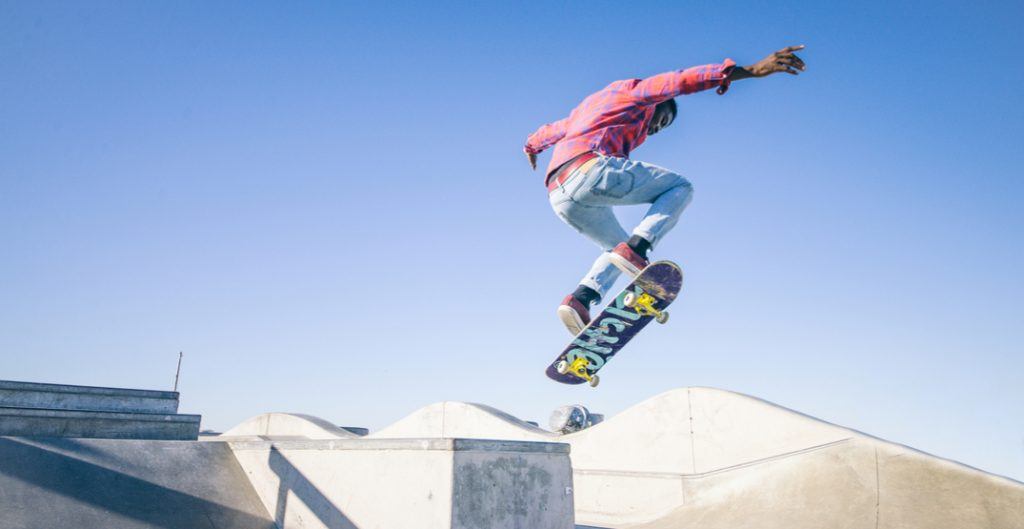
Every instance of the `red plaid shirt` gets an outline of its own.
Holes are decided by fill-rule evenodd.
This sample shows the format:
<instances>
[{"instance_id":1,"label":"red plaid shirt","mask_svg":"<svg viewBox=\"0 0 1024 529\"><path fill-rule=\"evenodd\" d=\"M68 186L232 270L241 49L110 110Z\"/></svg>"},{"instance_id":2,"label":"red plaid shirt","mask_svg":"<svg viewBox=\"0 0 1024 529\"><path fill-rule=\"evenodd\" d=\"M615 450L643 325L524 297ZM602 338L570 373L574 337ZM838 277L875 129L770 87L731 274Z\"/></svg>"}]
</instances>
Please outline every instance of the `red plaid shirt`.
<instances>
[{"instance_id":1,"label":"red plaid shirt","mask_svg":"<svg viewBox=\"0 0 1024 529\"><path fill-rule=\"evenodd\" d=\"M528 137L524 151L536 155L555 144L555 149L546 174L550 173L579 154L589 151L595 151L607 156L628 157L630 152L646 140L648 123L652 117L657 104L680 95L693 93L716 87L721 95L729 88L725 79L736 63L727 58L722 64L705 65L661 74L645 79L632 79L613 82L602 90L587 97L564 119L544 125Z\"/></svg>"}]
</instances>

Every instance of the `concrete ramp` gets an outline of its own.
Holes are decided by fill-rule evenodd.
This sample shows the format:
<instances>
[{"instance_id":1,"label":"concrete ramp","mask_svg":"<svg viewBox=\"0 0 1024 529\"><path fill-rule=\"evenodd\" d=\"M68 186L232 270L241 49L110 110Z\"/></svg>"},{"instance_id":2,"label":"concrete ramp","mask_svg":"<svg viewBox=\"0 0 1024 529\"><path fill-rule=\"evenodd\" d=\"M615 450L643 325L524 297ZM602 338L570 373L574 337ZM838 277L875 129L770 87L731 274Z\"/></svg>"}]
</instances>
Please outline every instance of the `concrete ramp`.
<instances>
[{"instance_id":1,"label":"concrete ramp","mask_svg":"<svg viewBox=\"0 0 1024 529\"><path fill-rule=\"evenodd\" d=\"M863 439L851 439L799 453L769 459L753 464L705 474L660 477L679 490L675 509L636 513L620 518L608 512L591 514L590 521L601 520L599 527L642 529L676 529L694 527L705 529L734 529L738 527L756 527L760 529L823 528L863 529L1010 529L1024 527L1024 490L1017 484L897 446Z\"/></svg>"},{"instance_id":2,"label":"concrete ramp","mask_svg":"<svg viewBox=\"0 0 1024 529\"><path fill-rule=\"evenodd\" d=\"M759 460L851 438L861 434L771 404L761 400L726 391L707 388L684 388L663 393L634 406L588 429L566 435L561 435L538 428L496 409L479 404L456 402L444 402L426 406L389 426L370 434L368 438L437 437L455 437L566 442L572 444L574 469L587 470L646 472L688 474L703 473Z\"/></svg>"},{"instance_id":3,"label":"concrete ramp","mask_svg":"<svg viewBox=\"0 0 1024 529\"><path fill-rule=\"evenodd\" d=\"M226 442L205 442L32 438L0 437L0 529L48 529L68 527L85 529L274 529L274 524Z\"/></svg>"},{"instance_id":4,"label":"concrete ramp","mask_svg":"<svg viewBox=\"0 0 1024 529\"><path fill-rule=\"evenodd\" d=\"M570 443L574 477L576 522L582 527L667 529L691 527L710 528L757 527L761 529L825 528L1024 529L1024 484L843 428L746 395L709 388L684 388L657 395L587 430L563 436L544 431L490 407L449 401L428 406L367 437L453 437L553 441Z\"/></svg>"}]
</instances>

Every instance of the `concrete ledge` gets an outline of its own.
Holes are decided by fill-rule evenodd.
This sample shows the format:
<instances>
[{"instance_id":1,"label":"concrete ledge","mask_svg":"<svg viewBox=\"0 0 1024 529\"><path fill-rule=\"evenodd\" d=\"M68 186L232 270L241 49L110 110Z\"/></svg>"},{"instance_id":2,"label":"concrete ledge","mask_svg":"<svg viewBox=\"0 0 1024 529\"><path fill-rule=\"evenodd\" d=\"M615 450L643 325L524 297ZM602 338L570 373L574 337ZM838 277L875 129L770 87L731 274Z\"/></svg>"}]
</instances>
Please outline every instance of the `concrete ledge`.
<instances>
[{"instance_id":1,"label":"concrete ledge","mask_svg":"<svg viewBox=\"0 0 1024 529\"><path fill-rule=\"evenodd\" d=\"M42 409L169 414L177 413L179 398L178 392L98 387L0 380L0 406L7 407Z\"/></svg>"},{"instance_id":2,"label":"concrete ledge","mask_svg":"<svg viewBox=\"0 0 1024 529\"><path fill-rule=\"evenodd\" d=\"M254 440L227 441L234 451L252 450L394 450L476 451L555 454L570 454L569 444L548 442L528 442L476 439L446 438L414 439L360 439L309 440L304 439L260 441Z\"/></svg>"},{"instance_id":3,"label":"concrete ledge","mask_svg":"<svg viewBox=\"0 0 1024 529\"><path fill-rule=\"evenodd\" d=\"M34 409L0 407L0 436L94 438L119 439L182 440L197 440L201 419L200 415L101 412Z\"/></svg>"}]
</instances>

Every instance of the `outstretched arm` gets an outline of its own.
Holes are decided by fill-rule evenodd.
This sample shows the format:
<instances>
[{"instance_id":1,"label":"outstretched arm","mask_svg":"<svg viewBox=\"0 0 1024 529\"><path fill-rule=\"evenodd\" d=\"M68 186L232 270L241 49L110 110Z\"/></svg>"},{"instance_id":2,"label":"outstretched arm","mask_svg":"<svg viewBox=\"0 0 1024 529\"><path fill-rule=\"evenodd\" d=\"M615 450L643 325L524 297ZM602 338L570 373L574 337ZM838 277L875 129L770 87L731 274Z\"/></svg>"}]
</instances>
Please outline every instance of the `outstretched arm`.
<instances>
[{"instance_id":1,"label":"outstretched arm","mask_svg":"<svg viewBox=\"0 0 1024 529\"><path fill-rule=\"evenodd\" d=\"M566 133L566 128L568 117L564 119L551 123L542 126L529 136L524 147L524 151L532 168L535 170L536 166L537 155L556 143L562 139Z\"/></svg>"},{"instance_id":2,"label":"outstretched arm","mask_svg":"<svg viewBox=\"0 0 1024 529\"><path fill-rule=\"evenodd\" d=\"M641 80L637 80L630 90L631 95L641 104L647 105L656 104L678 96L697 92L716 87L722 86L728 76L735 67L735 63L727 58L723 63L698 66L685 69L663 73Z\"/></svg>"},{"instance_id":3,"label":"outstretched arm","mask_svg":"<svg viewBox=\"0 0 1024 529\"><path fill-rule=\"evenodd\" d=\"M755 77L764 77L775 73L784 72L793 75L797 75L806 68L804 61L797 56L794 52L804 49L804 45L789 46L771 54L753 65L745 67L735 67L727 77L726 81L730 82Z\"/></svg>"},{"instance_id":4,"label":"outstretched arm","mask_svg":"<svg viewBox=\"0 0 1024 529\"><path fill-rule=\"evenodd\" d=\"M738 66L731 60L727 59L721 64L713 64L694 67L683 70L663 73L637 82L632 89L633 94L641 104L655 104L680 95L688 94L716 87L719 94L723 94L729 87L731 82L754 77L762 77L781 72L797 75L806 68L805 62L793 53L805 49L803 45L787 47L771 54L764 59L750 66L742 67Z\"/></svg>"}]
</instances>

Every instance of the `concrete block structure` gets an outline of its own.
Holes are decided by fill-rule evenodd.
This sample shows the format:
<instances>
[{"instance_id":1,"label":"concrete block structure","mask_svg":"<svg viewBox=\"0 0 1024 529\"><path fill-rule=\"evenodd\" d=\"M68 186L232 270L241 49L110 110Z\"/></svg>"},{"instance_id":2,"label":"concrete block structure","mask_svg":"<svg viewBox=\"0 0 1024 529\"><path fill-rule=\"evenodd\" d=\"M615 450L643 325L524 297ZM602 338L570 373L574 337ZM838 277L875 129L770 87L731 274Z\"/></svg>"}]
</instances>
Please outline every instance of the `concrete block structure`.
<instances>
[{"instance_id":1,"label":"concrete block structure","mask_svg":"<svg viewBox=\"0 0 1024 529\"><path fill-rule=\"evenodd\" d=\"M21 408L129 413L164 414L177 414L179 403L179 396L178 392L100 387L0 380L0 407L13 408Z\"/></svg>"},{"instance_id":2,"label":"concrete block structure","mask_svg":"<svg viewBox=\"0 0 1024 529\"><path fill-rule=\"evenodd\" d=\"M9 381L0 381L0 436L92 438L172 440L197 440L201 419L200 415L178 414L179 394L175 392Z\"/></svg>"},{"instance_id":3,"label":"concrete block structure","mask_svg":"<svg viewBox=\"0 0 1024 529\"><path fill-rule=\"evenodd\" d=\"M231 441L230 445L268 511L281 529L415 528L420 529L574 529L572 472L566 444L443 438L378 440L356 439L293 441Z\"/></svg>"}]
</instances>

